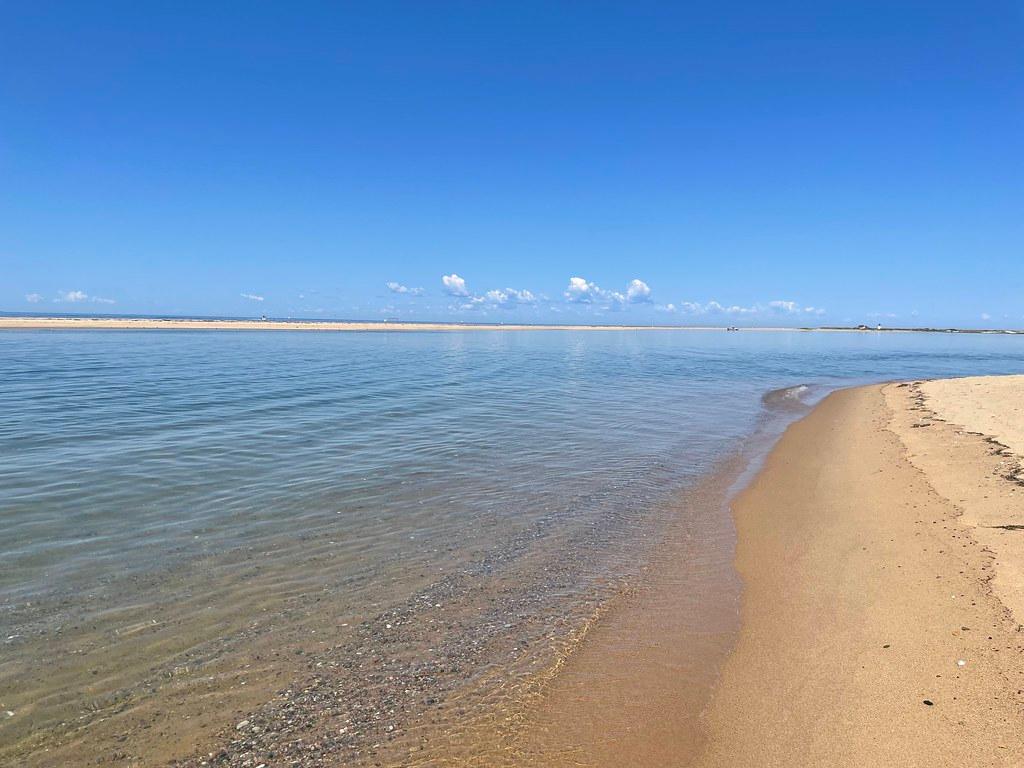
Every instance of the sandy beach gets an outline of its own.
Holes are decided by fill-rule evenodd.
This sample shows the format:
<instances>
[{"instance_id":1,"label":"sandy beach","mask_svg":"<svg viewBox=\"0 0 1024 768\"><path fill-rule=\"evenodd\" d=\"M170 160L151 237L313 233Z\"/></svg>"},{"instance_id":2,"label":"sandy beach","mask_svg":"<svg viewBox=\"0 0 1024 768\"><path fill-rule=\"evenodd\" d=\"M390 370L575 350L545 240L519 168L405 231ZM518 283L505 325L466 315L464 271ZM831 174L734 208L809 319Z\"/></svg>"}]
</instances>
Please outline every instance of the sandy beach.
<instances>
[{"instance_id":1,"label":"sandy beach","mask_svg":"<svg viewBox=\"0 0 1024 768\"><path fill-rule=\"evenodd\" d=\"M166 330L319 331L379 332L416 331L460 331L583 330L606 331L655 330L708 330L725 331L726 327L706 326L555 324L538 324L403 322L317 321L166 318L160 319L116 317L0 317L0 330ZM804 330L798 328L762 327L748 330L770 331L791 330Z\"/></svg>"},{"instance_id":2,"label":"sandy beach","mask_svg":"<svg viewBox=\"0 0 1024 768\"><path fill-rule=\"evenodd\" d=\"M212 319L179 317L153 318L120 317L116 316L80 317L0 316L0 330L177 330L302 331L389 332L461 331L634 331L643 330L678 331L729 331L731 327L715 325L542 324L502 323L464 323L381 321L328 321L277 319ZM764 332L812 331L826 333L923 333L947 332L947 329L790 326L747 326L733 330ZM984 330L968 329L955 332L973 334L1019 334L1023 331Z\"/></svg>"},{"instance_id":3,"label":"sandy beach","mask_svg":"<svg viewBox=\"0 0 1024 768\"><path fill-rule=\"evenodd\" d=\"M835 393L787 432L770 456L763 471L734 504L738 533L737 566L745 585L740 636L705 716L707 742L696 766L1007 766L1024 764L1024 735L1019 726L1024 710L1024 644L1020 630L1023 579L1020 525L1024 524L1019 458L1024 436L1021 416L1024 376L874 386Z\"/></svg>"}]
</instances>

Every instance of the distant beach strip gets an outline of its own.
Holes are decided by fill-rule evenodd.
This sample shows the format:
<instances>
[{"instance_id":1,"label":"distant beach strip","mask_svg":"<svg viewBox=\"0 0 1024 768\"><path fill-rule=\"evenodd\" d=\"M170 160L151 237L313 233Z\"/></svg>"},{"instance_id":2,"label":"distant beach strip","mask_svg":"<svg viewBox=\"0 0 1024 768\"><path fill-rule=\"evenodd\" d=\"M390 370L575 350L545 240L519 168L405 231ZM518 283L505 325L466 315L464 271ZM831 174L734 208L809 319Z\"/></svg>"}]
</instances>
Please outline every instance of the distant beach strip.
<instances>
[{"instance_id":1,"label":"distant beach strip","mask_svg":"<svg viewBox=\"0 0 1024 768\"><path fill-rule=\"evenodd\" d=\"M936 328L901 328L863 325L847 327L829 326L758 326L670 325L558 324L423 322L399 321L354 321L278 319L261 318L257 319L220 318L84 316L0 316L0 330L212 330L329 331L412 332L435 331L633 331L646 330L675 331L844 332L900 332L1022 335L1024 330Z\"/></svg>"}]
</instances>

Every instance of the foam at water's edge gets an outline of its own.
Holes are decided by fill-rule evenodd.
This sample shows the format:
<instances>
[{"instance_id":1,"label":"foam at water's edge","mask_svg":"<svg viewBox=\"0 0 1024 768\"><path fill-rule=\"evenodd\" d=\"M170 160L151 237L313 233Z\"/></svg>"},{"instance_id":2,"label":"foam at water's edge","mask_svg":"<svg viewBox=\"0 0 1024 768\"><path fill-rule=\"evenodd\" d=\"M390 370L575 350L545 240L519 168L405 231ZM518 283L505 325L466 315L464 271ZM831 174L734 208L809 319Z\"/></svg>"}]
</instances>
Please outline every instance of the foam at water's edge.
<instances>
[{"instance_id":1,"label":"foam at water's edge","mask_svg":"<svg viewBox=\"0 0 1024 768\"><path fill-rule=\"evenodd\" d=\"M811 387L805 383L768 391L762 397L762 403L766 409L807 410L812 406L807 401L812 392Z\"/></svg>"}]
</instances>

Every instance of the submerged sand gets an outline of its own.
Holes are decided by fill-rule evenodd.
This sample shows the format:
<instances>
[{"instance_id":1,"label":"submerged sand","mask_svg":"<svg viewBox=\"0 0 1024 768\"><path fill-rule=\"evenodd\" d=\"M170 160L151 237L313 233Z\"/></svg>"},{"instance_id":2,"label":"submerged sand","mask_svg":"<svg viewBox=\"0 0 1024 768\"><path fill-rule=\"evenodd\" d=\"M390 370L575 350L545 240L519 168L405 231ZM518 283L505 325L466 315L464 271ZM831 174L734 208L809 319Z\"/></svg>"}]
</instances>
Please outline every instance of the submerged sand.
<instances>
[{"instance_id":1,"label":"submerged sand","mask_svg":"<svg viewBox=\"0 0 1024 768\"><path fill-rule=\"evenodd\" d=\"M874 386L836 393L788 431L771 454L762 473L734 504L738 533L737 566L745 585L740 636L705 716L707 742L697 766L1024 766L1024 639L1016 616L1022 607L1024 507L1017 454L1006 446L1020 446L1024 377Z\"/></svg>"}]
</instances>

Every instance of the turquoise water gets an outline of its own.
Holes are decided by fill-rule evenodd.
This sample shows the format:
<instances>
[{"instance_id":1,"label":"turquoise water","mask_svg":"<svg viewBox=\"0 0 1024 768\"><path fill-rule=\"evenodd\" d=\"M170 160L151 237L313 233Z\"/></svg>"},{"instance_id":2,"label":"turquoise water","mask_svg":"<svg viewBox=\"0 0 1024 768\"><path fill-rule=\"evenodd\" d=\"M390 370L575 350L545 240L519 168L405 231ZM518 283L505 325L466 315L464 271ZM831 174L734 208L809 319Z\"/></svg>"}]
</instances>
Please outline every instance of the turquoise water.
<instances>
[{"instance_id":1,"label":"turquoise water","mask_svg":"<svg viewBox=\"0 0 1024 768\"><path fill-rule=\"evenodd\" d=\"M0 748L67 717L68 703L48 705L42 659L77 640L97 652L116 648L125 626L172 614L180 641L146 663L158 666L241 631L259 606L283 611L315 593L329 598L334 614L360 620L404 605L454 572L471 575L474 589L490 584L520 607L515 631L539 644L560 623L539 625L530 614L571 618L574 605L591 604L604 588L634 573L646 539L665 515L680 513L668 502L735 452L738 444L771 421L784 422L790 398L764 399L767 392L789 388L807 402L836 387L872 381L1024 371L1024 337L954 334L750 332L480 332L424 333L0 331L0 637L8 657L0 667L0 704L20 713L0 723ZM123 700L134 696L127 671L110 684ZM562 574L538 599L538 572ZM450 620L465 628L475 620L465 613ZM220 595L226 605L210 608L210 595Z\"/></svg>"}]
</instances>

